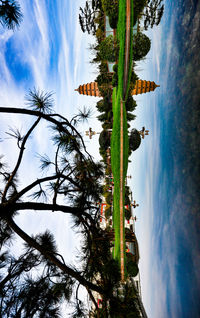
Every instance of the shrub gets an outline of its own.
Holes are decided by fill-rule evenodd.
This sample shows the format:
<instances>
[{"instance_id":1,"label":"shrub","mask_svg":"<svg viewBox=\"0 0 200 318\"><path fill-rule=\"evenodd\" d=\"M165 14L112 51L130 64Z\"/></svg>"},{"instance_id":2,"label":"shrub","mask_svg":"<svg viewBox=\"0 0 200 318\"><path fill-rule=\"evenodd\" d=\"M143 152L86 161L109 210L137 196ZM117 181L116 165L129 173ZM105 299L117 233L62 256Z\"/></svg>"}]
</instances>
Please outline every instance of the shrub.
<instances>
[{"instance_id":1,"label":"shrub","mask_svg":"<svg viewBox=\"0 0 200 318\"><path fill-rule=\"evenodd\" d=\"M126 220L129 220L130 219L132 214L131 215L131 210L129 209L125 209L125 216Z\"/></svg>"},{"instance_id":2,"label":"shrub","mask_svg":"<svg viewBox=\"0 0 200 318\"><path fill-rule=\"evenodd\" d=\"M111 81L109 74L106 72L104 73L102 73L97 76L96 81L98 84L98 85L99 90L101 85L106 83L110 83Z\"/></svg>"},{"instance_id":3,"label":"shrub","mask_svg":"<svg viewBox=\"0 0 200 318\"><path fill-rule=\"evenodd\" d=\"M108 192L106 198L106 203L109 205L111 205L112 199L112 193L110 192Z\"/></svg>"},{"instance_id":4,"label":"shrub","mask_svg":"<svg viewBox=\"0 0 200 318\"><path fill-rule=\"evenodd\" d=\"M127 98L127 100L125 104L127 112L128 111L134 111L137 105L136 101L133 99L132 95L129 94Z\"/></svg>"},{"instance_id":5,"label":"shrub","mask_svg":"<svg viewBox=\"0 0 200 318\"><path fill-rule=\"evenodd\" d=\"M100 99L102 100L98 101L96 106L99 112L107 112L111 110L112 110L112 104L110 102L106 102L105 99Z\"/></svg>"},{"instance_id":6,"label":"shrub","mask_svg":"<svg viewBox=\"0 0 200 318\"><path fill-rule=\"evenodd\" d=\"M136 117L137 116L129 112L127 112L127 121L129 122L135 119Z\"/></svg>"},{"instance_id":7,"label":"shrub","mask_svg":"<svg viewBox=\"0 0 200 318\"><path fill-rule=\"evenodd\" d=\"M112 120L113 114L111 109L110 111L102 113L101 115L97 116L98 120L102 122L106 121L104 120L109 120L110 122L111 118Z\"/></svg>"},{"instance_id":8,"label":"shrub","mask_svg":"<svg viewBox=\"0 0 200 318\"><path fill-rule=\"evenodd\" d=\"M112 94L112 89L111 84L110 84L106 83L108 84L103 84L98 87L102 97L108 100L111 100Z\"/></svg>"},{"instance_id":9,"label":"shrub","mask_svg":"<svg viewBox=\"0 0 200 318\"><path fill-rule=\"evenodd\" d=\"M111 207L106 207L105 212L105 217L108 218L112 215L112 212Z\"/></svg>"},{"instance_id":10,"label":"shrub","mask_svg":"<svg viewBox=\"0 0 200 318\"><path fill-rule=\"evenodd\" d=\"M138 272L139 274L139 269L137 264L132 262L127 262L127 271L130 276L133 277L137 276Z\"/></svg>"},{"instance_id":11,"label":"shrub","mask_svg":"<svg viewBox=\"0 0 200 318\"><path fill-rule=\"evenodd\" d=\"M146 56L149 51L151 46L151 42L149 38L144 34L140 32L138 32L133 38L133 59L136 61L141 59Z\"/></svg>"},{"instance_id":12,"label":"shrub","mask_svg":"<svg viewBox=\"0 0 200 318\"><path fill-rule=\"evenodd\" d=\"M117 28L118 18L118 12L114 12L116 13L111 16L109 16L109 23L111 27L111 28L116 29Z\"/></svg>"},{"instance_id":13,"label":"shrub","mask_svg":"<svg viewBox=\"0 0 200 318\"><path fill-rule=\"evenodd\" d=\"M96 30L96 36L99 44L104 38L104 36L105 36L103 31L99 28Z\"/></svg>"},{"instance_id":14,"label":"shrub","mask_svg":"<svg viewBox=\"0 0 200 318\"><path fill-rule=\"evenodd\" d=\"M111 35L110 35L104 39L105 40L101 42L99 46L99 53L102 59L102 60L106 60L111 62L115 62L117 60L119 51L119 46L117 42L116 37L114 37Z\"/></svg>"},{"instance_id":15,"label":"shrub","mask_svg":"<svg viewBox=\"0 0 200 318\"><path fill-rule=\"evenodd\" d=\"M112 129L112 122L106 121L102 124L102 128L106 130L107 129Z\"/></svg>"},{"instance_id":16,"label":"shrub","mask_svg":"<svg viewBox=\"0 0 200 318\"><path fill-rule=\"evenodd\" d=\"M105 73L103 74L108 73L108 65L107 62L103 61L102 60L99 66L99 70L100 74ZM107 74L107 76L111 76L108 74Z\"/></svg>"},{"instance_id":17,"label":"shrub","mask_svg":"<svg viewBox=\"0 0 200 318\"><path fill-rule=\"evenodd\" d=\"M110 25L113 29L117 27L118 15L118 0L102 0L102 7L104 11L109 18L109 21Z\"/></svg>"},{"instance_id":18,"label":"shrub","mask_svg":"<svg viewBox=\"0 0 200 318\"><path fill-rule=\"evenodd\" d=\"M111 175L112 171L111 166L108 165L105 170L105 175Z\"/></svg>"},{"instance_id":19,"label":"shrub","mask_svg":"<svg viewBox=\"0 0 200 318\"><path fill-rule=\"evenodd\" d=\"M110 142L111 136L110 138L110 133L105 130L104 130L100 133L99 138L99 143L101 148L105 150L110 146L111 140Z\"/></svg>"},{"instance_id":20,"label":"shrub","mask_svg":"<svg viewBox=\"0 0 200 318\"><path fill-rule=\"evenodd\" d=\"M146 4L146 0L134 0L133 3L134 7L133 11L134 16L133 20L134 18L134 26L135 24L138 19L138 18L143 11L144 8Z\"/></svg>"},{"instance_id":21,"label":"shrub","mask_svg":"<svg viewBox=\"0 0 200 318\"><path fill-rule=\"evenodd\" d=\"M134 151L140 146L141 142L141 138L140 134L136 129L132 129L131 133L129 137L129 148L133 151Z\"/></svg>"},{"instance_id":22,"label":"shrub","mask_svg":"<svg viewBox=\"0 0 200 318\"><path fill-rule=\"evenodd\" d=\"M112 85L113 87L117 87L118 83L118 75L115 71L112 78Z\"/></svg>"}]
</instances>

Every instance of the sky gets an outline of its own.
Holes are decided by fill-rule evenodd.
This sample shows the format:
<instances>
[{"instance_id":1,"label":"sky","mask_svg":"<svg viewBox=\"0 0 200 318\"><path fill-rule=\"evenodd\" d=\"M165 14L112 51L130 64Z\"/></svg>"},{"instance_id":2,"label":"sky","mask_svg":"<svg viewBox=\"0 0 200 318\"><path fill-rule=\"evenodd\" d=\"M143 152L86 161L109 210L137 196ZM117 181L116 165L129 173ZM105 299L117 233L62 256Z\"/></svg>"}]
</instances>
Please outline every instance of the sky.
<instances>
[{"instance_id":1,"label":"sky","mask_svg":"<svg viewBox=\"0 0 200 318\"><path fill-rule=\"evenodd\" d=\"M169 170L163 166L163 127L167 127L169 117L167 113L164 101L167 95L168 79L173 67L170 63L172 54L178 54L174 45L174 40L176 17L171 10L171 0L166 5L166 10L160 25L147 33L152 42L151 49L145 61L137 64L136 71L141 79L153 81L160 86L154 92L136 97L138 104L136 111L137 119L130 124L133 128L141 129L144 125L151 133L143 139L139 149L131 156L128 174L132 174L132 179L128 181L133 192L133 197L140 205L135 211L137 216L136 229L140 250L140 270L142 289L142 298L149 318L184 317L182 311L184 297L181 296L180 287L177 283L177 274L178 258L174 257L179 251L177 232L172 225L177 221L175 214L178 203L182 198L182 193L178 192L174 198L174 207L170 206L171 213L166 212L168 221L159 215L167 201L168 191L174 191L167 188L169 177ZM78 23L79 6L84 6L85 1L59 0L20 0L24 17L19 29L14 32L0 28L0 106L21 107L25 104L25 96L29 90L34 88L46 91L53 91L55 102L55 111L69 118L75 114L82 107L88 105L94 110L93 118L85 125L78 128L83 134L90 127L101 132L101 125L96 118L95 105L98 98L78 95L74 90L81 84L91 82L96 78L97 74L96 66L90 63L91 57L89 46L94 40L91 36L83 34ZM39 216L36 212L28 213L23 211L17 219L18 224L30 234L35 234L49 228L54 234L59 243L59 251L65 255L65 261L76 264L76 255L80 237L72 232L70 219L60 213L51 214L46 212ZM28 145L23 166L21 185L30 183L38 171L38 153L44 153L51 154L51 139L47 128L43 122L32 136ZM6 140L0 143L0 153L4 153L9 158L11 167L15 164L16 144L3 132L8 131L9 127L16 127L23 131L31 125L31 118L18 115L12 116L1 114L0 135ZM100 159L98 152L98 137L94 136L91 141L84 137L88 150L96 159ZM20 242L16 241L14 248L20 250ZM169 240L167 233L170 233L174 246ZM175 180L177 170L173 170ZM163 249L168 256L163 256ZM162 126L164 117L166 125Z\"/></svg>"},{"instance_id":2,"label":"sky","mask_svg":"<svg viewBox=\"0 0 200 318\"><path fill-rule=\"evenodd\" d=\"M136 212L138 219L136 223L136 232L140 246L140 267L143 301L149 317L200 317L199 298L200 279L199 274L199 199L195 195L197 186L194 182L200 182L195 175L196 170L198 174L199 160L198 152L199 140L198 134L199 124L198 110L199 106L199 75L198 71L200 63L199 54L199 18L200 6L198 1L193 2L180 0L176 2L170 1L165 2L165 13L159 26L148 33L152 43L151 50L143 66L144 77L155 81L160 86L152 95L138 97L137 118L133 125L141 125L141 117L145 127L150 130L150 135L144 138L140 148L132 155L132 162L129 168L131 174L136 177L132 179L133 196L140 204Z\"/></svg>"},{"instance_id":3,"label":"sky","mask_svg":"<svg viewBox=\"0 0 200 318\"><path fill-rule=\"evenodd\" d=\"M22 107L25 103L25 96L29 90L34 88L54 92L55 106L55 111L67 117L73 116L77 110L85 105L91 106L94 111L93 117L88 124L79 128L83 133L90 126L97 131L101 131L101 124L96 120L95 105L98 98L79 95L74 89L81 84L93 81L98 74L95 66L90 63L91 55L88 45L94 41L93 37L83 34L78 23L78 15L79 7L84 5L85 1L54 1L24 0L20 1L24 17L19 29L14 32L0 28L0 94L1 106ZM160 87L150 96L138 96L138 102L137 119L134 123L134 127L140 129L143 125L150 130L150 135L143 141L139 151L135 153L133 158L135 166L130 165L130 172L135 181L133 188L134 199L138 201L140 205L138 209L138 235L140 247L141 259L140 263L143 292L144 303L148 303L149 286L146 279L149 275L148 253L150 241L149 225L152 221L149 217L142 215L141 210L153 208L151 193L149 189L149 183L153 182L153 169L155 165L156 155L153 160L147 160L149 149L154 147L154 141L157 136L157 129L152 124L155 118L147 118L146 109L151 108L153 117L156 117L156 105L155 94L159 93ZM31 234L35 234L49 228L54 234L59 243L59 249L64 254L67 261L76 263L75 255L79 239L70 229L70 219L57 212L55 225L55 212L52 216L45 212L42 216L32 212L27 215L24 211L17 219L18 223ZM38 162L37 154L43 152L49 154L49 131L42 123L36 133L32 136L23 165L23 184L28 184L38 171L36 167ZM14 116L2 115L0 130L2 137L6 137L5 141L0 144L0 153L6 153L11 162L11 166L14 165L15 159L14 155L16 146L12 140L8 139L4 132L8 130L8 121L10 127L17 127L23 131L32 123L30 118L18 115ZM155 41L155 48L149 55L144 63L138 65L137 70L141 79L153 80L159 85L159 57L157 53L159 49L159 41ZM98 152L98 139L96 135L91 142L85 138L86 145L96 159L100 159ZM15 248L20 250L20 243L16 241ZM144 228L148 230L142 235ZM154 34L151 42L154 43ZM147 179L145 174L148 169ZM66 223L66 228L62 226Z\"/></svg>"}]
</instances>

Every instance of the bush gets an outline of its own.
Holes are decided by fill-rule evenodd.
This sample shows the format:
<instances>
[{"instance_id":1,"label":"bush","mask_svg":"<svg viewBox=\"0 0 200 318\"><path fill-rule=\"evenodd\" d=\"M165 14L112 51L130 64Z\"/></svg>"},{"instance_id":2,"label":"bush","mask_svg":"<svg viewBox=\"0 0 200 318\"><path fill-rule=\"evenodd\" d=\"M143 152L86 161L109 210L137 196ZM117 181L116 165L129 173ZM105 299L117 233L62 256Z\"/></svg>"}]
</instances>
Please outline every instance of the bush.
<instances>
[{"instance_id":1,"label":"bush","mask_svg":"<svg viewBox=\"0 0 200 318\"><path fill-rule=\"evenodd\" d=\"M129 122L135 119L136 117L137 116L129 112L127 112L127 121Z\"/></svg>"},{"instance_id":2,"label":"bush","mask_svg":"<svg viewBox=\"0 0 200 318\"><path fill-rule=\"evenodd\" d=\"M127 265L126 264L128 274L132 277L138 276L136 275L139 273L139 269L137 263L133 261L133 257L134 258L132 254L130 253L126 253Z\"/></svg>"},{"instance_id":3,"label":"bush","mask_svg":"<svg viewBox=\"0 0 200 318\"><path fill-rule=\"evenodd\" d=\"M143 11L144 8L146 4L146 0L134 0L133 3L134 7L133 11L134 16L133 20L134 18L134 26L135 24L138 19L138 18Z\"/></svg>"},{"instance_id":4,"label":"bush","mask_svg":"<svg viewBox=\"0 0 200 318\"><path fill-rule=\"evenodd\" d=\"M110 17L109 15L109 23L111 27L111 28L116 29L117 28L118 18L118 11L116 11L114 15L113 13Z\"/></svg>"},{"instance_id":5,"label":"bush","mask_svg":"<svg viewBox=\"0 0 200 318\"><path fill-rule=\"evenodd\" d=\"M103 74L107 74L108 78L110 75L106 73L108 73L108 66L107 62L103 61L102 60L99 66L99 70L100 74L105 73Z\"/></svg>"},{"instance_id":6,"label":"bush","mask_svg":"<svg viewBox=\"0 0 200 318\"><path fill-rule=\"evenodd\" d=\"M105 130L104 130L100 133L99 137L99 141L100 147L106 151L109 146L110 146L111 140L110 133Z\"/></svg>"},{"instance_id":7,"label":"bush","mask_svg":"<svg viewBox=\"0 0 200 318\"><path fill-rule=\"evenodd\" d=\"M137 276L138 272L139 274L139 269L137 264L132 262L127 262L127 271L129 276L133 277Z\"/></svg>"},{"instance_id":8,"label":"bush","mask_svg":"<svg viewBox=\"0 0 200 318\"><path fill-rule=\"evenodd\" d=\"M105 175L111 175L112 171L111 167L112 166L108 165L105 170Z\"/></svg>"},{"instance_id":9,"label":"bush","mask_svg":"<svg viewBox=\"0 0 200 318\"><path fill-rule=\"evenodd\" d=\"M110 25L113 29L117 27L118 15L118 0L102 0L102 7L104 11L109 18L109 21Z\"/></svg>"},{"instance_id":10,"label":"bush","mask_svg":"<svg viewBox=\"0 0 200 318\"><path fill-rule=\"evenodd\" d=\"M106 120L110 120L108 121L112 120L113 116L112 110L110 110L110 111L102 113L101 115L97 116L98 120L102 122L104 122Z\"/></svg>"},{"instance_id":11,"label":"bush","mask_svg":"<svg viewBox=\"0 0 200 318\"><path fill-rule=\"evenodd\" d=\"M102 31L99 27L96 31L96 36L99 44L102 40L103 40L105 35L104 36L104 31Z\"/></svg>"},{"instance_id":12,"label":"bush","mask_svg":"<svg viewBox=\"0 0 200 318\"><path fill-rule=\"evenodd\" d=\"M129 150L130 148L133 152L134 151L138 148L139 148L139 147L141 143L141 138L140 134L136 129L132 129L131 133L129 137Z\"/></svg>"},{"instance_id":13,"label":"bush","mask_svg":"<svg viewBox=\"0 0 200 318\"><path fill-rule=\"evenodd\" d=\"M111 218L112 212L111 207L106 207L105 212L105 216L107 220L110 216Z\"/></svg>"},{"instance_id":14,"label":"bush","mask_svg":"<svg viewBox=\"0 0 200 318\"><path fill-rule=\"evenodd\" d=\"M130 219L132 214L131 215L131 210L129 209L125 209L125 216L126 220L129 220Z\"/></svg>"},{"instance_id":15,"label":"bush","mask_svg":"<svg viewBox=\"0 0 200 318\"><path fill-rule=\"evenodd\" d=\"M137 61L141 59L146 56L149 51L151 46L151 42L149 38L144 34L140 32L138 32L133 38L133 60Z\"/></svg>"},{"instance_id":16,"label":"bush","mask_svg":"<svg viewBox=\"0 0 200 318\"><path fill-rule=\"evenodd\" d=\"M107 84L103 84L98 87L102 97L108 100L111 100L112 96L112 91L111 82L110 84L106 83Z\"/></svg>"},{"instance_id":17,"label":"bush","mask_svg":"<svg viewBox=\"0 0 200 318\"><path fill-rule=\"evenodd\" d=\"M116 37L114 37L111 35L110 35L104 39L105 40L101 42L99 46L99 53L102 59L102 60L106 60L111 62L115 62L118 58L119 48L119 46L117 42Z\"/></svg>"},{"instance_id":18,"label":"bush","mask_svg":"<svg viewBox=\"0 0 200 318\"><path fill-rule=\"evenodd\" d=\"M131 203L128 195L125 194L125 205L130 205Z\"/></svg>"},{"instance_id":19,"label":"bush","mask_svg":"<svg viewBox=\"0 0 200 318\"><path fill-rule=\"evenodd\" d=\"M110 102L106 102L105 99L100 99L102 100L98 101L96 106L99 112L107 112L111 110L112 110L112 104Z\"/></svg>"},{"instance_id":20,"label":"bush","mask_svg":"<svg viewBox=\"0 0 200 318\"><path fill-rule=\"evenodd\" d=\"M112 122L106 121L102 124L102 128L106 130L107 129L112 129Z\"/></svg>"},{"instance_id":21,"label":"bush","mask_svg":"<svg viewBox=\"0 0 200 318\"><path fill-rule=\"evenodd\" d=\"M106 83L110 83L111 81L109 74L106 72L104 73L102 73L97 76L96 81L98 83L98 87L100 90L100 86Z\"/></svg>"},{"instance_id":22,"label":"bush","mask_svg":"<svg viewBox=\"0 0 200 318\"><path fill-rule=\"evenodd\" d=\"M118 64L114 64L113 69L113 71L117 73L118 71Z\"/></svg>"},{"instance_id":23,"label":"bush","mask_svg":"<svg viewBox=\"0 0 200 318\"><path fill-rule=\"evenodd\" d=\"M112 85L113 87L117 87L118 83L118 75L115 71L112 78Z\"/></svg>"},{"instance_id":24,"label":"bush","mask_svg":"<svg viewBox=\"0 0 200 318\"><path fill-rule=\"evenodd\" d=\"M126 110L129 111L134 111L137 105L136 101L133 99L132 95L129 94L127 98L127 100L125 104Z\"/></svg>"},{"instance_id":25,"label":"bush","mask_svg":"<svg viewBox=\"0 0 200 318\"><path fill-rule=\"evenodd\" d=\"M111 205L112 201L112 193L111 192L107 192L106 199L106 203L109 205Z\"/></svg>"}]
</instances>

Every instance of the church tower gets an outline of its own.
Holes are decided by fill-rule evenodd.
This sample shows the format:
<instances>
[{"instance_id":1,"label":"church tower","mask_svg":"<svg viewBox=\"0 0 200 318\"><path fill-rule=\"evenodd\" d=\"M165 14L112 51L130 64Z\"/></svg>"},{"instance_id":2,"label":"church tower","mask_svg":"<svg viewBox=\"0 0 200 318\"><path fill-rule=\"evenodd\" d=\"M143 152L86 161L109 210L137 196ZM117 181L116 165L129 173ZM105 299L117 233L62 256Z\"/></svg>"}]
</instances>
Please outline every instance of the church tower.
<instances>
[{"instance_id":1,"label":"church tower","mask_svg":"<svg viewBox=\"0 0 200 318\"><path fill-rule=\"evenodd\" d=\"M155 90L155 88L161 86L156 84L155 83L154 81L138 80L137 80L134 88L132 91L132 95L136 95L145 93L150 92ZM75 91L77 91L81 94L91 96L95 96L100 97L101 95L98 86L97 82L93 82L85 84L79 86Z\"/></svg>"}]
</instances>

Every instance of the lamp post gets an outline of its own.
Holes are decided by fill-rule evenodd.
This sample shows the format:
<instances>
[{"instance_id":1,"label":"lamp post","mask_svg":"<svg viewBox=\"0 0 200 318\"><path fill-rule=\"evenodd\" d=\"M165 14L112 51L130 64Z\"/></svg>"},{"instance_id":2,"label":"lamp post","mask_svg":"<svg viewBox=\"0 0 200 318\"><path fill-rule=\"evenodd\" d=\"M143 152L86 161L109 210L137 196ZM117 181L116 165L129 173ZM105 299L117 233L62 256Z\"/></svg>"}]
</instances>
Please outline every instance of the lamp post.
<instances>
[{"instance_id":1,"label":"lamp post","mask_svg":"<svg viewBox=\"0 0 200 318\"><path fill-rule=\"evenodd\" d=\"M143 139L145 139L143 138L147 135L149 135L149 130L146 130L145 127L142 127L142 131L141 129L139 132Z\"/></svg>"},{"instance_id":2,"label":"lamp post","mask_svg":"<svg viewBox=\"0 0 200 318\"><path fill-rule=\"evenodd\" d=\"M92 139L93 136L97 134L101 134L98 132L93 131L91 127L90 127L88 131L85 132L86 136L89 136L89 139Z\"/></svg>"}]
</instances>

